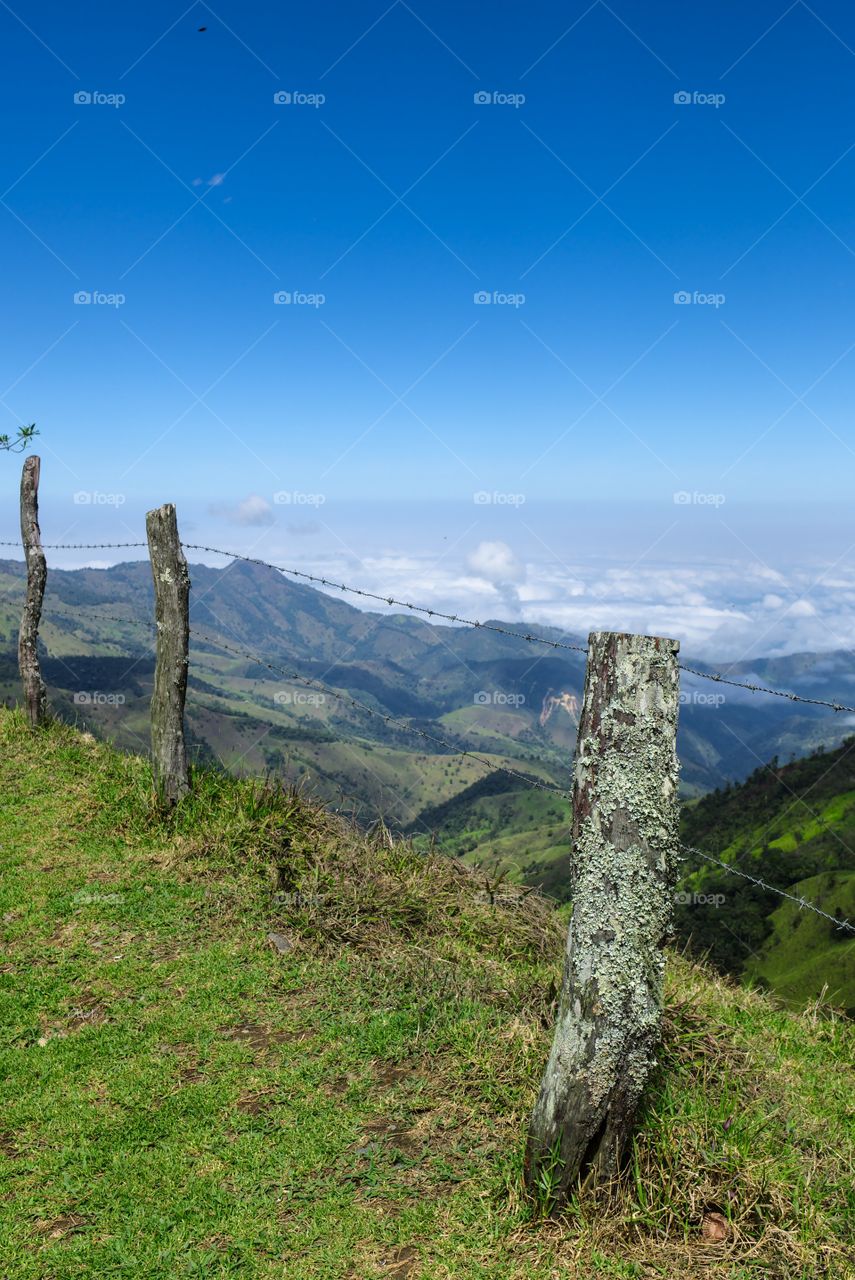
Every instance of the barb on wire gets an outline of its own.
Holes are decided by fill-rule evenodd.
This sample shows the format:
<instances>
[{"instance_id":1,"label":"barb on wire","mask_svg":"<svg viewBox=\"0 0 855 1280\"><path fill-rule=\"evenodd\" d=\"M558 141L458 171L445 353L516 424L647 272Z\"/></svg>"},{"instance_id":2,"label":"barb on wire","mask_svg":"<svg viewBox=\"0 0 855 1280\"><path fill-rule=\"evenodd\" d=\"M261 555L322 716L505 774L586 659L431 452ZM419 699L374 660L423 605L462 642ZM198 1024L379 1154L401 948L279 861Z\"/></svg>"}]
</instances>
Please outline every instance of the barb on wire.
<instances>
[{"instance_id":1,"label":"barb on wire","mask_svg":"<svg viewBox=\"0 0 855 1280\"><path fill-rule=\"evenodd\" d=\"M571 795L561 789L540 781L504 765L498 765L477 753L461 748L446 740L416 727L401 719L378 711L348 694L344 694L320 682L285 669L246 650L238 649L215 637L207 636L192 627L190 635L216 646L234 655L257 664L280 676L321 692L376 718L445 748L458 755L473 759L491 772L501 771L534 788L556 794L569 800Z\"/></svg>"},{"instance_id":2,"label":"barb on wire","mask_svg":"<svg viewBox=\"0 0 855 1280\"><path fill-rule=\"evenodd\" d=\"M839 919L802 897L794 895L751 875L737 867L694 847L680 844L680 848L685 852L699 857L731 874L746 880L765 890L795 903L801 909L807 909L833 923L838 929L855 934L855 926L847 920Z\"/></svg>"}]
</instances>

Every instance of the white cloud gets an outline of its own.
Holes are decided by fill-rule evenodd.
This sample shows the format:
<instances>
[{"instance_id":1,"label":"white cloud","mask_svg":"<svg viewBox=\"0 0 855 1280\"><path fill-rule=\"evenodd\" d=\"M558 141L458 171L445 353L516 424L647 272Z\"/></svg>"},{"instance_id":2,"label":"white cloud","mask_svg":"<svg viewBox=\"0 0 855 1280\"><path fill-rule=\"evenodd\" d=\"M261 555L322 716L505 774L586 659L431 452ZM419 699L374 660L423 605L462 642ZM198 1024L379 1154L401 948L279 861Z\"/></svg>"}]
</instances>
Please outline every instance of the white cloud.
<instances>
[{"instance_id":1,"label":"white cloud","mask_svg":"<svg viewBox=\"0 0 855 1280\"><path fill-rule=\"evenodd\" d=\"M507 544L500 541L482 541L467 558L467 566L480 577L494 584L509 584L523 581L526 575L525 566L520 562Z\"/></svg>"},{"instance_id":2,"label":"white cloud","mask_svg":"<svg viewBox=\"0 0 855 1280\"><path fill-rule=\"evenodd\" d=\"M237 525L247 527L267 526L274 523L274 514L270 503L264 498L258 495L251 495L235 505L223 504L212 504L209 508L209 514Z\"/></svg>"}]
</instances>

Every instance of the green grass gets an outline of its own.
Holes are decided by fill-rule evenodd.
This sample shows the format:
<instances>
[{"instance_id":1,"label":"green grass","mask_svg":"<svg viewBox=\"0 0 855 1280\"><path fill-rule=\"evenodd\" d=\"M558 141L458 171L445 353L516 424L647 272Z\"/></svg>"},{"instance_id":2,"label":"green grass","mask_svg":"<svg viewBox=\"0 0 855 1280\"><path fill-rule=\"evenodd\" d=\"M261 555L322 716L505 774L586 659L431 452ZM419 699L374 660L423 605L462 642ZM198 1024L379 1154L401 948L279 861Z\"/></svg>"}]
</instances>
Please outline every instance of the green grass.
<instances>
[{"instance_id":1,"label":"green grass","mask_svg":"<svg viewBox=\"0 0 855 1280\"><path fill-rule=\"evenodd\" d=\"M824 990L827 1001L840 1006L851 1004L855 983L855 940L850 933L842 932L813 912L802 910L795 904L785 901L772 915L773 931L759 952L749 958L745 968L746 977L773 989L779 997L795 1004L807 1002L816 991ZM855 871L834 871L820 874L797 883L791 891L832 914L837 910L850 921L855 920Z\"/></svg>"},{"instance_id":2,"label":"green grass","mask_svg":"<svg viewBox=\"0 0 855 1280\"><path fill-rule=\"evenodd\" d=\"M195 794L169 819L152 809L147 766L58 724L31 735L16 712L0 714L3 957L0 966L5 1104L0 1123L0 1270L5 1280L68 1280L79 1277L229 1277L352 1280L391 1276L423 1280L550 1280L554 1277L720 1277L724 1280L853 1276L846 1249L852 1152L848 1142L850 1024L821 1010L794 1015L675 956L670 960L665 1044L625 1177L608 1195L586 1195L558 1218L544 1220L521 1192L521 1158L526 1124L548 1048L564 930L546 902L521 892L491 904L482 879L461 865L393 840L383 827L361 835L302 797L214 774L199 774ZM293 949L279 955L266 940L271 929L287 937Z\"/></svg>"}]
</instances>

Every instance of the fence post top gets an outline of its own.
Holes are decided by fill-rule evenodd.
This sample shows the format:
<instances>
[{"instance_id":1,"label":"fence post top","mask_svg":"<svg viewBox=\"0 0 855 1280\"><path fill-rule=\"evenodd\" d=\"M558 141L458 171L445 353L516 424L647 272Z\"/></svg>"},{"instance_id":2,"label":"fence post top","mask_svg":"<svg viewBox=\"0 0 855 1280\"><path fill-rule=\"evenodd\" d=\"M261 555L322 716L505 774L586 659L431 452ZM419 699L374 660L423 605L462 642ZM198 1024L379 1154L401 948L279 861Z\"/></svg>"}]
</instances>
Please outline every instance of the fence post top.
<instances>
[{"instance_id":1,"label":"fence post top","mask_svg":"<svg viewBox=\"0 0 855 1280\"><path fill-rule=\"evenodd\" d=\"M675 654L679 653L680 647L679 640L672 638L620 632L600 631L589 632L588 641L589 647L598 644L606 644L610 642L619 642L628 648L639 650L650 648Z\"/></svg>"},{"instance_id":2,"label":"fence post top","mask_svg":"<svg viewBox=\"0 0 855 1280\"><path fill-rule=\"evenodd\" d=\"M175 515L176 511L175 504L169 503L165 503L159 507L151 510L146 513L146 519L147 521L153 518L158 517L170 518Z\"/></svg>"}]
</instances>

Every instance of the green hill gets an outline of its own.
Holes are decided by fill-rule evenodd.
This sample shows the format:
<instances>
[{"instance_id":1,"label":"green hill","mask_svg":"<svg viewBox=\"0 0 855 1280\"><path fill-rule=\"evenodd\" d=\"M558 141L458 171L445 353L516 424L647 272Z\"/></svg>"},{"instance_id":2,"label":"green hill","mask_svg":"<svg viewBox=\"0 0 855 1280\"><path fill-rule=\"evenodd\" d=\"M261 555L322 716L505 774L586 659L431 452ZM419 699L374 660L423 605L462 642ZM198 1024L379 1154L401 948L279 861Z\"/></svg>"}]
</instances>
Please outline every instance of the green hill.
<instances>
[{"instance_id":1,"label":"green hill","mask_svg":"<svg viewBox=\"0 0 855 1280\"><path fill-rule=\"evenodd\" d=\"M748 874L812 902L840 918L855 920L855 738L849 738L834 752L819 752L781 767L776 759L750 776L743 785L712 793L683 809L683 841L736 866ZM678 928L698 951L705 951L719 967L770 988L795 1003L822 995L850 1011L855 1011L855 938L826 920L689 856L677 912Z\"/></svg>"},{"instance_id":2,"label":"green hill","mask_svg":"<svg viewBox=\"0 0 855 1280\"><path fill-rule=\"evenodd\" d=\"M793 1013L674 954L668 963L666 1037L624 1178L607 1194L586 1194L553 1221L521 1194L521 1159L526 1124L548 1048L565 933L547 902L524 890L491 896L480 874L378 828L362 833L293 792L200 770L194 794L169 818L151 808L149 767L59 723L32 735L16 712L0 711L0 823L4 1111L0 1125L0 1255L4 1280L79 1280L89 1276L319 1280L530 1280L667 1277L671 1280L833 1280L854 1276L846 1201L851 1192L851 1025L822 1008Z\"/></svg>"}]
</instances>

